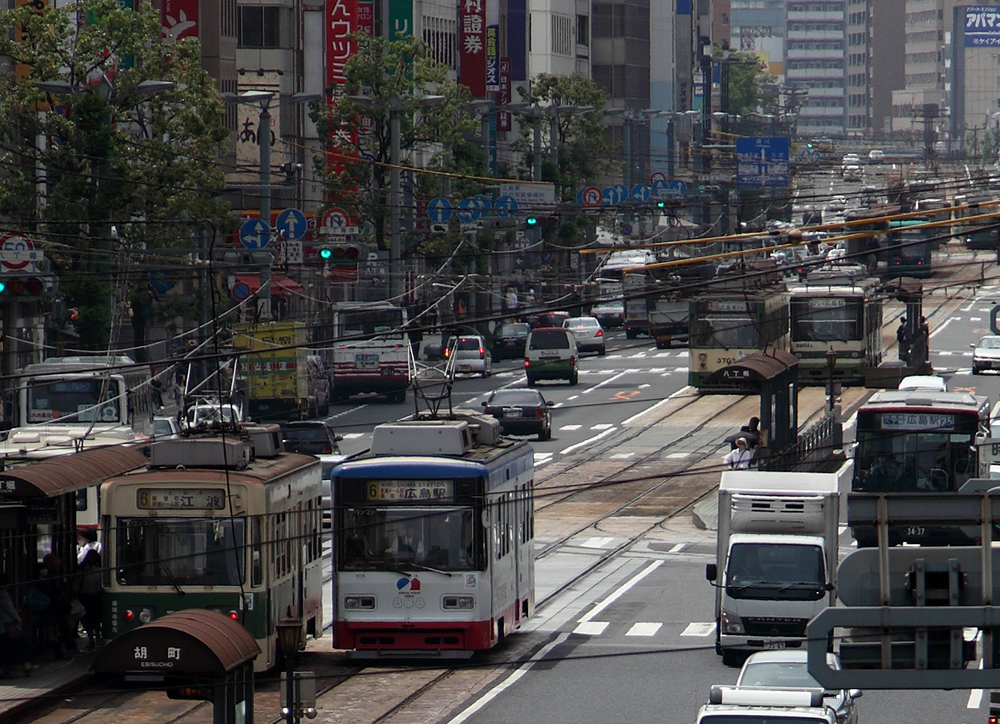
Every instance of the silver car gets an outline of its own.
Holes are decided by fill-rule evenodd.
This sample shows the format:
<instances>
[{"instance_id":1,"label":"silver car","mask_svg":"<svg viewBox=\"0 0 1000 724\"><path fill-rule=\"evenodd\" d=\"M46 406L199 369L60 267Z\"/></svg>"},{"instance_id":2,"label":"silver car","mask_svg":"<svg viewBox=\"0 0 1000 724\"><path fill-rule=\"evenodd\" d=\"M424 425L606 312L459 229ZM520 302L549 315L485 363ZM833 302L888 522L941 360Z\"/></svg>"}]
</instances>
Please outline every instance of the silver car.
<instances>
[{"instance_id":1,"label":"silver car","mask_svg":"<svg viewBox=\"0 0 1000 724\"><path fill-rule=\"evenodd\" d=\"M563 321L563 328L572 331L576 340L578 350L582 353L586 351L594 351L603 356L606 352L605 335L604 330L599 321L593 317L573 317Z\"/></svg>"},{"instance_id":2,"label":"silver car","mask_svg":"<svg viewBox=\"0 0 1000 724\"><path fill-rule=\"evenodd\" d=\"M805 688L812 689L823 688L809 673L807 667L807 651L802 649L755 652L745 661L736 683L737 687L770 687L782 689ZM860 689L826 691L824 696L825 704L836 713L838 724L857 724L858 715L855 700L863 695ZM832 669L840 669L840 658L835 654L827 653L827 664Z\"/></svg>"},{"instance_id":3,"label":"silver car","mask_svg":"<svg viewBox=\"0 0 1000 724\"><path fill-rule=\"evenodd\" d=\"M492 372L492 356L483 337L476 335L464 335L457 338L455 345L455 372L460 373L479 374L483 377L489 377Z\"/></svg>"},{"instance_id":4,"label":"silver car","mask_svg":"<svg viewBox=\"0 0 1000 724\"><path fill-rule=\"evenodd\" d=\"M984 336L975 345L971 345L973 349L972 374L977 375L984 370L1000 370L1000 336Z\"/></svg>"}]
</instances>

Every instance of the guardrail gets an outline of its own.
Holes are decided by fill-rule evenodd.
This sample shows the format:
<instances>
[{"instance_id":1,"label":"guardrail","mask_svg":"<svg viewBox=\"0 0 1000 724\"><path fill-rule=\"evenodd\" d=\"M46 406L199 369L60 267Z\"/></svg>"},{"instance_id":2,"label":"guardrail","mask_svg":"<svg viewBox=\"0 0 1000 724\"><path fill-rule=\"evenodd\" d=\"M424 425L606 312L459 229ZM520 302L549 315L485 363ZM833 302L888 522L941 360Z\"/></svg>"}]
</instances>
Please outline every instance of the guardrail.
<instances>
[{"instance_id":1,"label":"guardrail","mask_svg":"<svg viewBox=\"0 0 1000 724\"><path fill-rule=\"evenodd\" d=\"M840 447L837 440L842 440L842 428L837 416L827 413L822 419L799 434L795 442L761 460L758 464L759 470L812 472L823 471L834 461L840 462L842 456L833 454L836 447Z\"/></svg>"}]
</instances>

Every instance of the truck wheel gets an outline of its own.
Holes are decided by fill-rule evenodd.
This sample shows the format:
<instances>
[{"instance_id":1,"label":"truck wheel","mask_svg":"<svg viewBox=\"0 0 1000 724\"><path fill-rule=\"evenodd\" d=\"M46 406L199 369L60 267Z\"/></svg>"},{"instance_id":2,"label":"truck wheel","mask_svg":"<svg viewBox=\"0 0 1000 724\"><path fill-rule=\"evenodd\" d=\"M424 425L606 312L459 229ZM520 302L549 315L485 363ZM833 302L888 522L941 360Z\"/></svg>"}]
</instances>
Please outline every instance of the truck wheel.
<instances>
[{"instance_id":1,"label":"truck wheel","mask_svg":"<svg viewBox=\"0 0 1000 724\"><path fill-rule=\"evenodd\" d=\"M406 400L407 394L405 390L394 392L391 398L393 402L398 403L404 403Z\"/></svg>"},{"instance_id":2,"label":"truck wheel","mask_svg":"<svg viewBox=\"0 0 1000 724\"><path fill-rule=\"evenodd\" d=\"M724 649L722 651L722 662L725 666L732 667L742 666L742 659L740 652Z\"/></svg>"},{"instance_id":3,"label":"truck wheel","mask_svg":"<svg viewBox=\"0 0 1000 724\"><path fill-rule=\"evenodd\" d=\"M630 340L635 339L637 338L638 334L638 332L634 330L626 329L626 338Z\"/></svg>"}]
</instances>

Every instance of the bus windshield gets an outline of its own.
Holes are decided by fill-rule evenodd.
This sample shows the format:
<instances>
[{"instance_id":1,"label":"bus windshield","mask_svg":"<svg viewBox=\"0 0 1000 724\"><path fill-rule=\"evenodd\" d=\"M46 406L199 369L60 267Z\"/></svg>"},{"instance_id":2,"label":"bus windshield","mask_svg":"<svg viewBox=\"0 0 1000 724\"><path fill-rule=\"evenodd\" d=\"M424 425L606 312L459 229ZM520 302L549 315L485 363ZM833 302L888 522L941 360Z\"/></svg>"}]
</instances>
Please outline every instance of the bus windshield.
<instances>
[{"instance_id":1,"label":"bus windshield","mask_svg":"<svg viewBox=\"0 0 1000 724\"><path fill-rule=\"evenodd\" d=\"M481 525L477 525L473 509L464 507L435 508L405 507L364 507L347 507L344 513L343 525L338 529L336 547L339 570L365 571L431 568L446 571L461 571L484 570Z\"/></svg>"},{"instance_id":2,"label":"bus windshield","mask_svg":"<svg viewBox=\"0 0 1000 724\"><path fill-rule=\"evenodd\" d=\"M29 381L27 388L27 424L52 423L62 424L98 422L103 423L116 423L121 422L117 400L121 393L119 381L115 379L82 378L51 381Z\"/></svg>"},{"instance_id":3,"label":"bus windshield","mask_svg":"<svg viewBox=\"0 0 1000 724\"><path fill-rule=\"evenodd\" d=\"M371 309L367 310L340 311L338 336L364 335L379 335L397 337L401 336L401 328L403 324L402 313L400 309Z\"/></svg>"},{"instance_id":4,"label":"bus windshield","mask_svg":"<svg viewBox=\"0 0 1000 724\"><path fill-rule=\"evenodd\" d=\"M872 492L955 491L976 473L975 434L968 432L921 430L900 431L892 433L861 429L859 421L857 453L856 451L854 490Z\"/></svg>"},{"instance_id":5,"label":"bus windshield","mask_svg":"<svg viewBox=\"0 0 1000 724\"><path fill-rule=\"evenodd\" d=\"M793 341L855 341L863 338L863 306L860 301L841 298L818 298L794 299L790 303L792 324L791 331Z\"/></svg>"},{"instance_id":6,"label":"bus windshield","mask_svg":"<svg viewBox=\"0 0 1000 724\"><path fill-rule=\"evenodd\" d=\"M691 333L690 346L725 349L733 349L754 348L757 344L757 336L753 320L747 315L707 315L700 318L695 317L691 318Z\"/></svg>"},{"instance_id":7,"label":"bus windshield","mask_svg":"<svg viewBox=\"0 0 1000 724\"><path fill-rule=\"evenodd\" d=\"M113 563L119 584L125 586L168 586L191 585L238 586L245 582L245 520L241 518L221 520L194 518L119 518L117 522L116 559Z\"/></svg>"}]
</instances>

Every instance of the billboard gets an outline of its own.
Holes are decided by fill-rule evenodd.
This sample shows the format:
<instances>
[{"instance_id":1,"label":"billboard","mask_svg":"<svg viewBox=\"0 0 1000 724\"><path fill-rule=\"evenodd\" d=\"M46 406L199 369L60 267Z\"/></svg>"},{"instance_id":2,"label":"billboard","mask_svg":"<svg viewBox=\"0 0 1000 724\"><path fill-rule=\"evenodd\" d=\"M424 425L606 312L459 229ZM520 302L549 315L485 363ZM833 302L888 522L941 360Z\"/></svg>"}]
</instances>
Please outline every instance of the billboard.
<instances>
[{"instance_id":1,"label":"billboard","mask_svg":"<svg viewBox=\"0 0 1000 724\"><path fill-rule=\"evenodd\" d=\"M460 4L459 25L459 81L469 89L473 98L482 98L486 96L486 0L462 0Z\"/></svg>"},{"instance_id":2,"label":"billboard","mask_svg":"<svg viewBox=\"0 0 1000 724\"><path fill-rule=\"evenodd\" d=\"M965 47L1000 47L1000 7L994 6L966 6L962 8L964 15L964 25Z\"/></svg>"},{"instance_id":3,"label":"billboard","mask_svg":"<svg viewBox=\"0 0 1000 724\"><path fill-rule=\"evenodd\" d=\"M759 137L757 138L740 138L736 139L737 169L737 184L741 187L786 187L789 183L789 137Z\"/></svg>"}]
</instances>

